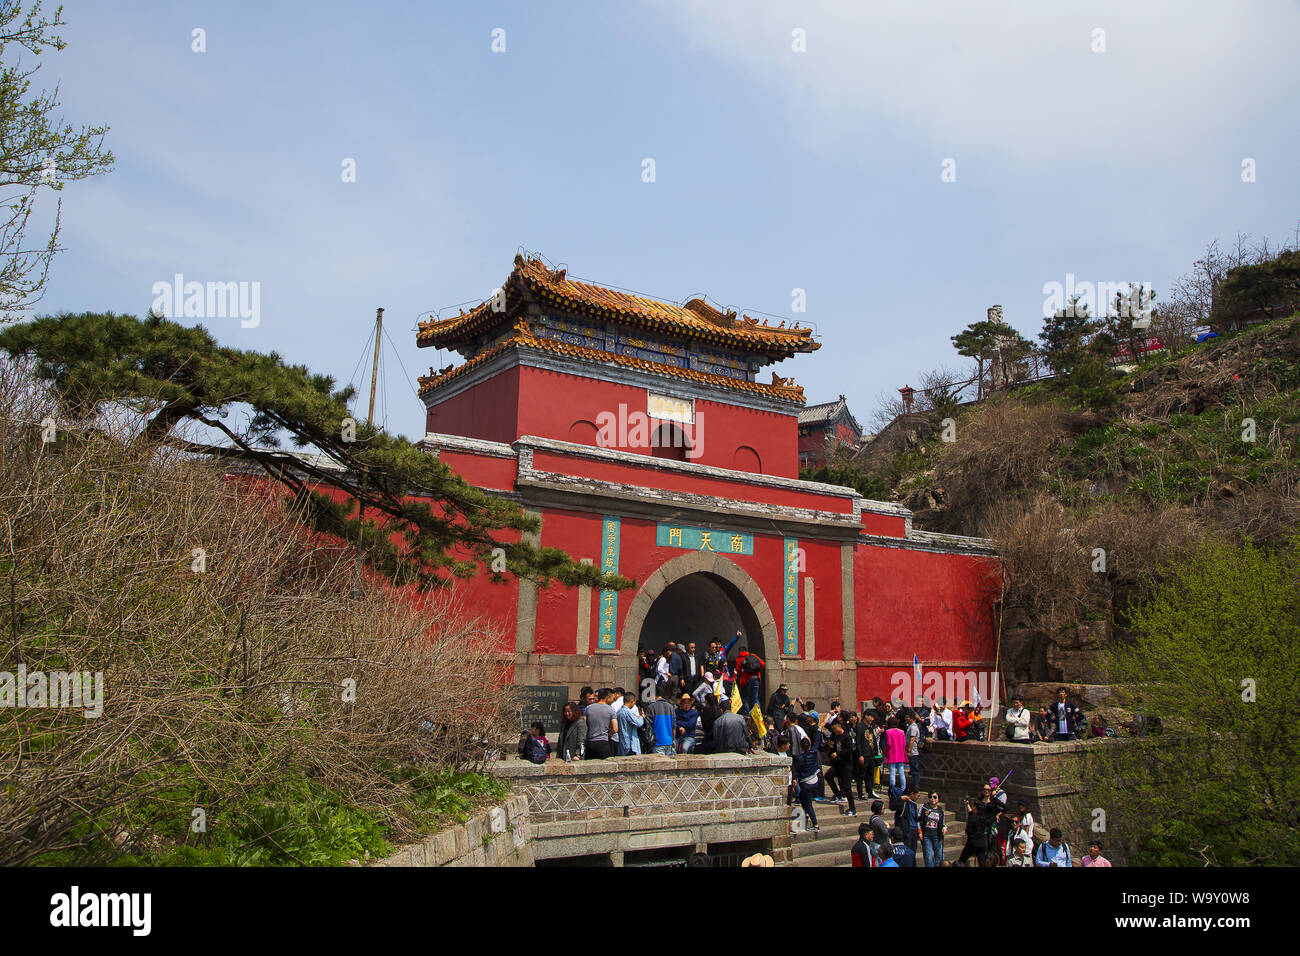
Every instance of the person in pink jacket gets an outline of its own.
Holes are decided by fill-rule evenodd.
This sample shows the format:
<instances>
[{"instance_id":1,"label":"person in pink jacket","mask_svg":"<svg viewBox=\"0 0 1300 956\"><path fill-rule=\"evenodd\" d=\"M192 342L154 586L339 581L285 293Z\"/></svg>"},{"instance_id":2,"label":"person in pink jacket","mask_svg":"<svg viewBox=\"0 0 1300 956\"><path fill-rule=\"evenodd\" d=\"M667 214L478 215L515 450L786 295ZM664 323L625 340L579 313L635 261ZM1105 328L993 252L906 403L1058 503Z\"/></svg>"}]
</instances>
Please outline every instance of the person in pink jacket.
<instances>
[{"instance_id":1,"label":"person in pink jacket","mask_svg":"<svg viewBox=\"0 0 1300 956\"><path fill-rule=\"evenodd\" d=\"M906 791L906 734L899 728L897 718L891 717L887 720L884 738L884 762L888 770L890 788L898 786L900 790ZM896 777L901 779L899 783L895 783Z\"/></svg>"}]
</instances>

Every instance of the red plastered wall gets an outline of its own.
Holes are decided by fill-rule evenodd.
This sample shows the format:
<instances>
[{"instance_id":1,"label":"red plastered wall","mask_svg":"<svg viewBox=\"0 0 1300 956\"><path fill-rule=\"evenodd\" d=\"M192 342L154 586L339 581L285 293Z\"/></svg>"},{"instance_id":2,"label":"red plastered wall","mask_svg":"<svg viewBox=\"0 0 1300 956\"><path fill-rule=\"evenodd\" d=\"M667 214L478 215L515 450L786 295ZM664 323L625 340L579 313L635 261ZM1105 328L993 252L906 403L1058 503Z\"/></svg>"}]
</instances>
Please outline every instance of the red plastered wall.
<instances>
[{"instance_id":1,"label":"red plastered wall","mask_svg":"<svg viewBox=\"0 0 1300 956\"><path fill-rule=\"evenodd\" d=\"M697 420L696 432L702 439L704 455L690 460L698 463L733 469L737 447L744 445L751 447L759 454L762 474L793 478L797 477L798 457L797 409L786 415L697 399L695 404Z\"/></svg>"},{"instance_id":2,"label":"red plastered wall","mask_svg":"<svg viewBox=\"0 0 1300 956\"><path fill-rule=\"evenodd\" d=\"M570 431L576 421L596 423L601 413L620 414L620 406L625 406L624 415L647 413L648 388L518 365L430 407L426 417L426 431L504 442L526 435L566 441L588 441ZM696 425L685 428L698 454L689 461L730 469L751 467L748 453L736 454L742 446L757 454L760 473L797 478L797 411L774 413L724 403L696 399ZM607 446L650 456L653 449L614 444Z\"/></svg>"},{"instance_id":3,"label":"red plastered wall","mask_svg":"<svg viewBox=\"0 0 1300 956\"><path fill-rule=\"evenodd\" d=\"M588 648L576 649L579 601L579 589L555 583L539 590L535 634L535 652L542 654L561 654L588 653ZM543 524L540 544L544 547L562 548L575 560L590 558L599 567L603 515L572 511L548 509L543 512ZM588 615L588 646L593 654L597 641L597 619L599 592L593 590ZM620 593L620 614L623 598Z\"/></svg>"},{"instance_id":4,"label":"red plastered wall","mask_svg":"<svg viewBox=\"0 0 1300 956\"><path fill-rule=\"evenodd\" d=\"M804 577L811 576L814 582L814 659L819 660L843 660L843 647L841 589L841 556L839 543L799 539L799 546L804 550L806 571L799 576L798 590L799 598L799 638L800 656L806 660L809 655L805 646L806 608ZM783 619L783 602L775 611L778 621Z\"/></svg>"},{"instance_id":5,"label":"red plastered wall","mask_svg":"<svg viewBox=\"0 0 1300 956\"><path fill-rule=\"evenodd\" d=\"M517 459L496 457L454 451L449 449L442 449L439 453L439 458L468 482L480 488L495 490L513 490L517 474Z\"/></svg>"},{"instance_id":6,"label":"red plastered wall","mask_svg":"<svg viewBox=\"0 0 1300 956\"><path fill-rule=\"evenodd\" d=\"M510 368L426 409L426 431L507 443L518 437L518 413L520 405L519 368Z\"/></svg>"},{"instance_id":7,"label":"red plastered wall","mask_svg":"<svg viewBox=\"0 0 1300 956\"><path fill-rule=\"evenodd\" d=\"M996 560L989 557L939 553L859 544L855 549L854 587L855 597L856 656L860 661L900 662L876 669L861 668L858 675L859 697L888 696L888 676L901 666L910 667L914 653L926 671L942 662L952 662L954 670L964 663L976 668L994 660L996 649L995 623L991 615L998 589Z\"/></svg>"}]
</instances>

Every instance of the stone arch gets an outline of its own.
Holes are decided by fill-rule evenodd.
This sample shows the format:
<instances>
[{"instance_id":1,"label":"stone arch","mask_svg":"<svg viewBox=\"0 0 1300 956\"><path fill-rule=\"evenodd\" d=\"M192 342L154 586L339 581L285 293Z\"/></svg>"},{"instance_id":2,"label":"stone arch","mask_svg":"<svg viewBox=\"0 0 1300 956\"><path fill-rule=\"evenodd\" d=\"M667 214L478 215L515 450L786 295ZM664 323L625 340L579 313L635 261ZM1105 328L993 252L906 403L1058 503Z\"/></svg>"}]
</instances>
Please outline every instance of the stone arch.
<instances>
[{"instance_id":1,"label":"stone arch","mask_svg":"<svg viewBox=\"0 0 1300 956\"><path fill-rule=\"evenodd\" d=\"M568 440L577 443L594 446L599 444L599 430L595 423L584 419L577 419L571 425L568 432Z\"/></svg>"},{"instance_id":2,"label":"stone arch","mask_svg":"<svg viewBox=\"0 0 1300 956\"><path fill-rule=\"evenodd\" d=\"M744 618L751 618L758 635L745 635L752 641L755 636L761 641L760 654L767 663L765 678L770 679L779 672L781 642L777 622L763 593L750 574L729 557L710 551L695 551L670 559L649 575L634 597L623 624L618 669L621 686L635 687L637 669L636 653L643 626L656 600L674 583L693 574L705 574L721 585Z\"/></svg>"},{"instance_id":3,"label":"stone arch","mask_svg":"<svg viewBox=\"0 0 1300 956\"><path fill-rule=\"evenodd\" d=\"M653 457L682 461L688 460L688 453L692 448L690 441L681 427L671 422L667 422L658 426L651 435L651 453Z\"/></svg>"},{"instance_id":4,"label":"stone arch","mask_svg":"<svg viewBox=\"0 0 1300 956\"><path fill-rule=\"evenodd\" d=\"M748 445L739 445L734 452L732 465L733 469L759 474L763 474L761 458L756 450Z\"/></svg>"}]
</instances>

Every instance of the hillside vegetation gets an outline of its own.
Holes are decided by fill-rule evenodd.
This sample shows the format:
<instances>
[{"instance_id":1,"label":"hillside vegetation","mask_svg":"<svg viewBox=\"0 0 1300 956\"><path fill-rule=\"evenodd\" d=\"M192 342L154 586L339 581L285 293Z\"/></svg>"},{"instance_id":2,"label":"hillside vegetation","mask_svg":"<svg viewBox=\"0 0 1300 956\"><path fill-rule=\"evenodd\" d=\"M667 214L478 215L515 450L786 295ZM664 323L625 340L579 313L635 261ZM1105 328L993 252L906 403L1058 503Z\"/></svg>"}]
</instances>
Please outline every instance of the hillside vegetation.
<instances>
[{"instance_id":1,"label":"hillside vegetation","mask_svg":"<svg viewBox=\"0 0 1300 956\"><path fill-rule=\"evenodd\" d=\"M1003 607L1002 660L1008 681L1106 682L1100 651L1125 634L1133 608L1146 599L1164 564L1199 541L1247 539L1270 548L1285 547L1300 526L1296 457L1300 426L1300 317L1299 313L1163 356L1103 384L1107 393L1084 404L1066 384L1049 380L998 392L987 400L952 411L954 441L943 442L938 412L912 416L896 424L891 445L857 459L855 485L882 489L914 510L918 529L992 537L1007 560L1007 588Z\"/></svg>"}]
</instances>

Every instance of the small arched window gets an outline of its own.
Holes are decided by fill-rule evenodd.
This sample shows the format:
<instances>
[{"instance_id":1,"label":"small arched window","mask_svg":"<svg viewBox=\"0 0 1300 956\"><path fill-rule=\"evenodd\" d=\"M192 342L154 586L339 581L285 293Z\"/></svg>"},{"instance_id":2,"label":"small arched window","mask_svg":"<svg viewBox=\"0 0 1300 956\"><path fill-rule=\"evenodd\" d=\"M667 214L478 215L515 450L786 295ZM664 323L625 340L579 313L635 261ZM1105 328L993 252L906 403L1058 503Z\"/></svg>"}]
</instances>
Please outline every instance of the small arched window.
<instances>
[{"instance_id":1,"label":"small arched window","mask_svg":"<svg viewBox=\"0 0 1300 956\"><path fill-rule=\"evenodd\" d=\"M576 420L571 425L568 431L568 440L577 443L594 446L599 445L599 430L595 424L588 420Z\"/></svg>"},{"instance_id":2,"label":"small arched window","mask_svg":"<svg viewBox=\"0 0 1300 956\"><path fill-rule=\"evenodd\" d=\"M651 434L651 453L653 457L682 461L687 461L687 452L691 447L689 440L683 430L678 425L671 423L663 423Z\"/></svg>"},{"instance_id":3,"label":"small arched window","mask_svg":"<svg viewBox=\"0 0 1300 956\"><path fill-rule=\"evenodd\" d=\"M758 474L762 474L761 459L756 450L747 445L741 445L736 450L733 456L732 468L739 470Z\"/></svg>"}]
</instances>

